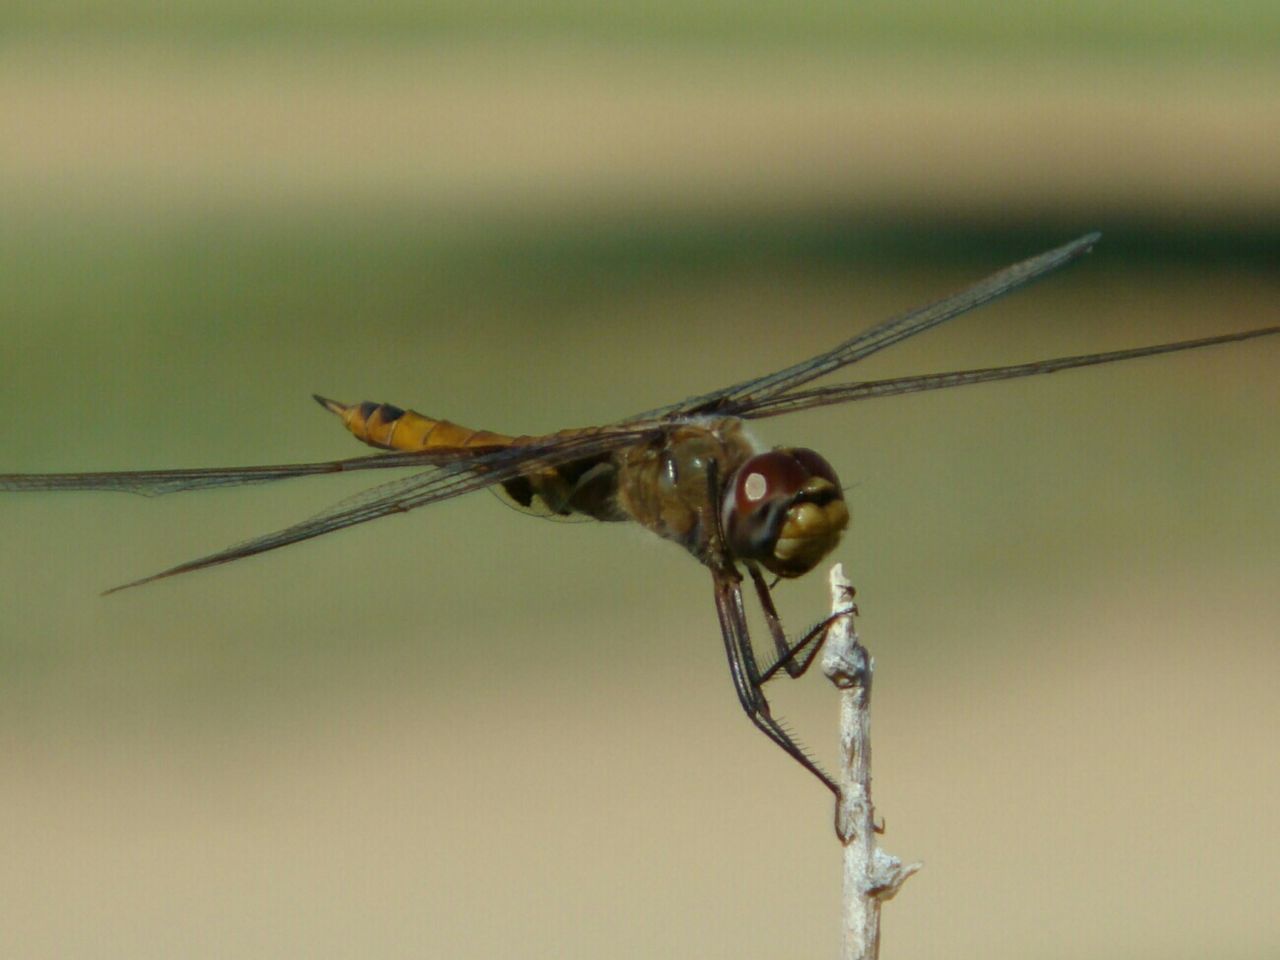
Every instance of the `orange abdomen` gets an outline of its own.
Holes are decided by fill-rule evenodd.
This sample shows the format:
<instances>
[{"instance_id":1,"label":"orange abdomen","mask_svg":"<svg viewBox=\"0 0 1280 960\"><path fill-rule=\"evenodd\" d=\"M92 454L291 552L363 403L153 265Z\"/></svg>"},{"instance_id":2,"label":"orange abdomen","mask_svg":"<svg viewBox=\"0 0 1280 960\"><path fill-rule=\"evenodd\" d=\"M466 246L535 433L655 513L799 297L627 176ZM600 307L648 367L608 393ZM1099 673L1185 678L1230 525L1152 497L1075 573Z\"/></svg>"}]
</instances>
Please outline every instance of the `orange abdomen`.
<instances>
[{"instance_id":1,"label":"orange abdomen","mask_svg":"<svg viewBox=\"0 0 1280 960\"><path fill-rule=\"evenodd\" d=\"M347 429L361 441L378 448L403 451L421 451L431 449L459 449L503 447L512 444L512 437L487 431L470 429L449 421L430 418L410 410L405 410L390 404L363 403L347 405L317 395L315 399L328 410L341 418Z\"/></svg>"}]
</instances>

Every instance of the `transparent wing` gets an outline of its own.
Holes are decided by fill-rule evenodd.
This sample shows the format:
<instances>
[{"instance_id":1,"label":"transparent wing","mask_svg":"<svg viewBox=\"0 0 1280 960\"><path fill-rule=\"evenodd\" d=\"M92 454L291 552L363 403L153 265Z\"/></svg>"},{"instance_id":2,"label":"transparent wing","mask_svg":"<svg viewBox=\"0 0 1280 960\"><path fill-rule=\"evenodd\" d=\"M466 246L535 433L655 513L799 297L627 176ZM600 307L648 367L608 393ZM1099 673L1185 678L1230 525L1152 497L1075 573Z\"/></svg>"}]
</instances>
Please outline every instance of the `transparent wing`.
<instances>
[{"instance_id":1,"label":"transparent wing","mask_svg":"<svg viewBox=\"0 0 1280 960\"><path fill-rule=\"evenodd\" d=\"M636 420L711 413L744 416L771 398L860 360L890 346L930 329L1025 285L1081 257L1100 239L1100 233L1090 233L1069 243L1008 267L945 299L877 324L826 352L778 371L644 414Z\"/></svg>"},{"instance_id":2,"label":"transparent wing","mask_svg":"<svg viewBox=\"0 0 1280 960\"><path fill-rule=\"evenodd\" d=\"M1058 358L1005 366L911 376L875 381L856 382L794 392L757 401L738 414L745 419L759 419L817 407L879 397L891 396L1052 373L1068 369L1102 364L1256 338L1280 333L1280 326L1271 326L1247 331L1136 348Z\"/></svg>"},{"instance_id":3,"label":"transparent wing","mask_svg":"<svg viewBox=\"0 0 1280 960\"><path fill-rule=\"evenodd\" d=\"M249 557L392 514L404 512L490 486L518 476L566 462L609 452L621 443L633 442L653 434L655 427L624 430L603 428L553 436L436 466L424 472L379 485L344 500L306 520L108 590L108 593Z\"/></svg>"},{"instance_id":4,"label":"transparent wing","mask_svg":"<svg viewBox=\"0 0 1280 960\"><path fill-rule=\"evenodd\" d=\"M221 487L231 487L299 477L376 469L421 467L460 461L476 457L478 451L472 449L380 454L349 459L309 463L242 467L50 474L0 474L0 491L21 492L62 491L107 491L126 492L148 496Z\"/></svg>"}]
</instances>

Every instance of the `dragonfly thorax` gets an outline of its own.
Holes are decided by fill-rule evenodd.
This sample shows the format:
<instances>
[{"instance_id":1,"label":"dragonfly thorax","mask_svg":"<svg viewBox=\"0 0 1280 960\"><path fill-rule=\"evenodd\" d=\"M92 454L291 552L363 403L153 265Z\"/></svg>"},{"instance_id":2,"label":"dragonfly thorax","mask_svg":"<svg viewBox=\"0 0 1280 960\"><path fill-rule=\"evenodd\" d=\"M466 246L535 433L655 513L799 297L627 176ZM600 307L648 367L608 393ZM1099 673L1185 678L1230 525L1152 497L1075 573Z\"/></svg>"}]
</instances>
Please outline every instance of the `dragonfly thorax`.
<instances>
[{"instance_id":1,"label":"dragonfly thorax","mask_svg":"<svg viewBox=\"0 0 1280 960\"><path fill-rule=\"evenodd\" d=\"M669 426L659 438L629 447L615 455L617 470L616 504L628 517L661 537L680 544L702 562L717 568L730 561L717 531L720 499L726 479L755 453L755 446L737 419L725 418L716 420L696 419Z\"/></svg>"},{"instance_id":2,"label":"dragonfly thorax","mask_svg":"<svg viewBox=\"0 0 1280 960\"><path fill-rule=\"evenodd\" d=\"M701 561L717 568L739 560L756 562L778 576L797 577L809 571L835 547L849 520L837 475L824 458L806 448L786 448L760 453L736 418L687 422L670 429L660 440L631 447L617 458L617 504L627 516L666 539L679 543Z\"/></svg>"}]
</instances>

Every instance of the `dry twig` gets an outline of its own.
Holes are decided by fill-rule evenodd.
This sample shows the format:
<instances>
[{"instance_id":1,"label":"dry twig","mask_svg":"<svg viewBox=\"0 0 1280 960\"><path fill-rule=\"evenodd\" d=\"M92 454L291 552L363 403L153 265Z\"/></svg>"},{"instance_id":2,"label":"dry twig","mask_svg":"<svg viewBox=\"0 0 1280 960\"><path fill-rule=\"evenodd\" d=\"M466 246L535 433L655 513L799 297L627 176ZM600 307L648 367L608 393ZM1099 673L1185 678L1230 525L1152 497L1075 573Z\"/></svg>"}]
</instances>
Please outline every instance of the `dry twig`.
<instances>
[{"instance_id":1,"label":"dry twig","mask_svg":"<svg viewBox=\"0 0 1280 960\"><path fill-rule=\"evenodd\" d=\"M870 790L870 700L874 661L859 641L852 622L858 610L853 602L854 591L838 563L830 571L833 616L840 615L830 626L824 643L823 672L841 691L840 705L841 755L837 778L842 795L836 809L836 830L844 847L844 887L842 957L846 960L876 960L879 950L880 903L893 898L907 878L922 867L921 863L905 864L877 847L877 830Z\"/></svg>"}]
</instances>

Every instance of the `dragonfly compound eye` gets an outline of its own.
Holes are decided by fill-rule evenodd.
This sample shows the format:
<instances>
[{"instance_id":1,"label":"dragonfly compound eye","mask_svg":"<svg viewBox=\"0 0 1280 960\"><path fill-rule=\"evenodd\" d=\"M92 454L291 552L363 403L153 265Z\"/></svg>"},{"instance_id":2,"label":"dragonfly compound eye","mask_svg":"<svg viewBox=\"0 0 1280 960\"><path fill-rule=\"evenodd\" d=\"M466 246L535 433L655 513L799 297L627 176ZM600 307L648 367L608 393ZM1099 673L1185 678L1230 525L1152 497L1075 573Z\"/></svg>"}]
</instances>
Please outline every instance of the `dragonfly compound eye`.
<instances>
[{"instance_id":1,"label":"dragonfly compound eye","mask_svg":"<svg viewBox=\"0 0 1280 960\"><path fill-rule=\"evenodd\" d=\"M793 577L806 573L834 548L848 522L848 512L837 477L829 462L813 451L805 448L782 448L749 458L734 475L723 506L724 527L729 548L736 558L756 561L778 576Z\"/></svg>"}]
</instances>

